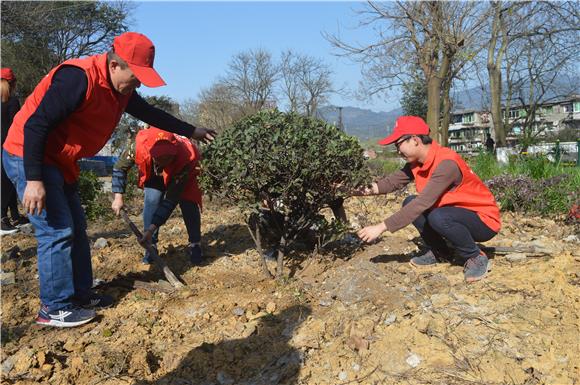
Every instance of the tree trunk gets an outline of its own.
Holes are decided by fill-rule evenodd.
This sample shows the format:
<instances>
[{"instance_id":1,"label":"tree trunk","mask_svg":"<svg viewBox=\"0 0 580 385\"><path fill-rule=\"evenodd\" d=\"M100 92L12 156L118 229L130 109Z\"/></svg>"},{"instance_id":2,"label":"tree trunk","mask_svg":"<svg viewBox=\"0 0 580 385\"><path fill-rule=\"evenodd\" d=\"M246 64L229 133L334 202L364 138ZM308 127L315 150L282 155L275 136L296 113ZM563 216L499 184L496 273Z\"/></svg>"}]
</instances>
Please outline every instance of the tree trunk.
<instances>
[{"instance_id":1,"label":"tree trunk","mask_svg":"<svg viewBox=\"0 0 580 385\"><path fill-rule=\"evenodd\" d=\"M502 19L501 1L492 2L493 12L493 21L491 34L487 57L487 67L490 81L491 109L492 120L495 134L496 147L506 147L506 132L503 120L501 103L502 93L502 86L501 65L504 54L507 48L508 41L504 23ZM496 47L501 34L501 46L496 54ZM506 113L509 114L509 111L506 106Z\"/></svg>"},{"instance_id":2,"label":"tree trunk","mask_svg":"<svg viewBox=\"0 0 580 385\"><path fill-rule=\"evenodd\" d=\"M259 228L259 222L256 225L256 231L255 236L252 231L249 224L247 224L248 231L253 239L260 257L260 265L262 269L263 274L268 278L273 278L273 276L270 272L267 265L266 261L266 257L261 244L261 234Z\"/></svg>"},{"instance_id":3,"label":"tree trunk","mask_svg":"<svg viewBox=\"0 0 580 385\"><path fill-rule=\"evenodd\" d=\"M441 121L440 134L440 143L443 147L448 145L448 133L450 121L450 115L452 106L450 95L451 79L448 79L443 86L443 112Z\"/></svg>"},{"instance_id":4,"label":"tree trunk","mask_svg":"<svg viewBox=\"0 0 580 385\"><path fill-rule=\"evenodd\" d=\"M280 241L280 246L278 251L277 260L277 267L276 278L280 281L283 277L283 261L284 255L288 245L286 240L283 235Z\"/></svg>"},{"instance_id":5,"label":"tree trunk","mask_svg":"<svg viewBox=\"0 0 580 385\"><path fill-rule=\"evenodd\" d=\"M502 88L501 71L494 67L488 69L490 81L491 101L491 114L495 133L496 147L506 147L506 135L503 122L501 102ZM506 113L510 113L507 110Z\"/></svg>"},{"instance_id":6,"label":"tree trunk","mask_svg":"<svg viewBox=\"0 0 580 385\"><path fill-rule=\"evenodd\" d=\"M441 79L434 74L428 79L427 90L428 109L427 112L427 123L431 130L430 135L433 139L439 141L439 128L440 106L441 84Z\"/></svg>"}]
</instances>

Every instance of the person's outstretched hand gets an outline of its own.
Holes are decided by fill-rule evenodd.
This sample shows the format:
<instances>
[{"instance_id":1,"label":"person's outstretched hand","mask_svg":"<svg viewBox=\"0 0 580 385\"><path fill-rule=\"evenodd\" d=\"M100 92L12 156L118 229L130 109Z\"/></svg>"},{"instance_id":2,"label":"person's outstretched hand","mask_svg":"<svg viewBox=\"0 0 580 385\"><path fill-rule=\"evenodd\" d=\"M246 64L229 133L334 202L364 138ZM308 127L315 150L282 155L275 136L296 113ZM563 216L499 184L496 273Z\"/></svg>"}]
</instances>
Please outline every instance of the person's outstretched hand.
<instances>
[{"instance_id":1,"label":"person's outstretched hand","mask_svg":"<svg viewBox=\"0 0 580 385\"><path fill-rule=\"evenodd\" d=\"M364 227L363 229L359 230L357 234L360 239L365 242L370 243L377 239L381 234L387 230L385 222L378 223L380 224Z\"/></svg>"},{"instance_id":2,"label":"person's outstretched hand","mask_svg":"<svg viewBox=\"0 0 580 385\"><path fill-rule=\"evenodd\" d=\"M378 187L377 183L373 183L369 186L363 186L351 191L351 196L363 196L378 195L379 193Z\"/></svg>"},{"instance_id":3,"label":"person's outstretched hand","mask_svg":"<svg viewBox=\"0 0 580 385\"><path fill-rule=\"evenodd\" d=\"M204 143L208 143L214 140L214 139L217 134L217 132L213 129L202 127L196 127L193 134L193 139L200 141Z\"/></svg>"}]
</instances>

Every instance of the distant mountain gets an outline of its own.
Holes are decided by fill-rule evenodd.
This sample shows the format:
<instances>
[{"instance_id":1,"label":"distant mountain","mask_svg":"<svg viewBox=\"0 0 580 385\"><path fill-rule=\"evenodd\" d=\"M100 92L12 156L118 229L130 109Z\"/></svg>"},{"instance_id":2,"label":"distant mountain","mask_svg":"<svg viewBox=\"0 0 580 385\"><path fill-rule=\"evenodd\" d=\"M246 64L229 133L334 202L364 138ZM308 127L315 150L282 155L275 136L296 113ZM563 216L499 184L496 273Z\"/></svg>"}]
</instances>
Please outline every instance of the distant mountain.
<instances>
[{"instance_id":1,"label":"distant mountain","mask_svg":"<svg viewBox=\"0 0 580 385\"><path fill-rule=\"evenodd\" d=\"M391 132L397 117L403 115L403 110L399 108L386 112L375 112L371 110L352 107L343 107L342 112L343 124L347 133L357 137L362 140L381 138L386 136ZM491 104L488 86L452 91L451 97L453 101L454 111L463 110L489 110ZM562 94L580 93L579 85L580 81L577 76L567 77L563 76L554 82L558 85L553 88L559 89ZM338 125L339 117L339 111L337 106L323 106L318 111L318 116L329 123ZM558 96L553 92L547 92L544 96L544 100L552 100ZM514 104L519 102L513 99Z\"/></svg>"},{"instance_id":2,"label":"distant mountain","mask_svg":"<svg viewBox=\"0 0 580 385\"><path fill-rule=\"evenodd\" d=\"M398 116L402 115L402 109L399 108L388 112L375 112L371 110L352 107L342 107L342 117L343 123L346 133L357 137L362 140L365 140L384 137L388 135L392 130L395 121ZM318 109L318 116L329 123L338 125L339 119L339 111L337 107L333 106L326 106Z\"/></svg>"}]
</instances>

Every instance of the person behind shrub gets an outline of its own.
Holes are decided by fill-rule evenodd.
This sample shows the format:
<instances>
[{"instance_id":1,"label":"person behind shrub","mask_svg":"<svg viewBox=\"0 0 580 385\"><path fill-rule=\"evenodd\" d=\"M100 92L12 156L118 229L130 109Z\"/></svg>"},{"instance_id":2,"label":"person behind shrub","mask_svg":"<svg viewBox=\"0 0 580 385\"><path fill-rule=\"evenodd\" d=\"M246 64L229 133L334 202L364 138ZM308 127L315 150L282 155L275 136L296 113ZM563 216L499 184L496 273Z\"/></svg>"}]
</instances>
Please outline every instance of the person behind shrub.
<instances>
[{"instance_id":1,"label":"person behind shrub","mask_svg":"<svg viewBox=\"0 0 580 385\"><path fill-rule=\"evenodd\" d=\"M428 248L425 253L410 260L411 265L418 268L435 265L438 261L449 260L455 251L464 263L464 278L468 283L484 279L489 267L488 258L479 248L475 242L488 241L498 233L501 227L499 209L494 197L490 191L457 153L449 148L443 147L429 137L429 128L422 118L412 116L402 116L396 121L393 133L378 143L382 145L394 144L398 152L407 162L403 168L367 187L355 191L353 195L371 195L386 194L402 188L414 180L418 195L405 198L401 209L381 223L363 228L357 234L364 242L372 242L385 231L393 233L413 222Z\"/></svg>"},{"instance_id":2,"label":"person behind shrub","mask_svg":"<svg viewBox=\"0 0 580 385\"><path fill-rule=\"evenodd\" d=\"M487 133L486 137L486 141L485 143L486 149L489 153L493 153L494 151L495 146L495 142L492 138L490 133Z\"/></svg>"},{"instance_id":3,"label":"person behind shrub","mask_svg":"<svg viewBox=\"0 0 580 385\"><path fill-rule=\"evenodd\" d=\"M11 234L17 232L19 227L28 223L28 219L20 214L18 210L17 195L15 188L12 182L8 177L3 167L1 167L1 194L0 198L1 204L1 228L0 233L3 235ZM1 69L1 80L0 87L2 103L1 110L1 141L3 145L7 136L9 127L11 126L14 117L20 108L19 100L14 96L16 85L16 78L12 69L7 67ZM8 208L11 213L11 218L8 217Z\"/></svg>"},{"instance_id":4,"label":"person behind shrub","mask_svg":"<svg viewBox=\"0 0 580 385\"><path fill-rule=\"evenodd\" d=\"M3 147L2 162L8 176L14 184L36 232L41 308L35 323L58 327L72 327L87 323L96 316L95 309L109 306L114 302L110 296L97 294L92 291L93 280L89 240L86 233L86 219L80 202L78 189L79 169L77 162L80 158L94 156L109 140L123 113L126 112L143 121L185 136L209 140L213 139L214 131L188 124L149 104L134 91L142 84L149 87L157 87L166 84L153 67L155 46L144 34L127 32L116 37L109 52L84 58L68 60L53 69L41 80L15 117Z\"/></svg>"},{"instance_id":5,"label":"person behind shrub","mask_svg":"<svg viewBox=\"0 0 580 385\"><path fill-rule=\"evenodd\" d=\"M125 190L127 172L133 164L137 165L139 172L138 182L139 188L144 189L144 207L143 211L144 235L142 240L144 245L152 244L156 248L159 227L166 222L179 202L189 239L188 253L192 264L198 264L202 262L200 219L200 209L202 202L202 193L197 183L198 165L200 158L200 152L194 144L185 138L163 131L155 127L150 127L139 132L134 142L125 150L113 168L112 189L114 196L112 208L118 216L124 205L123 196ZM143 263L147 264L151 263L151 258L147 250L143 259Z\"/></svg>"}]
</instances>

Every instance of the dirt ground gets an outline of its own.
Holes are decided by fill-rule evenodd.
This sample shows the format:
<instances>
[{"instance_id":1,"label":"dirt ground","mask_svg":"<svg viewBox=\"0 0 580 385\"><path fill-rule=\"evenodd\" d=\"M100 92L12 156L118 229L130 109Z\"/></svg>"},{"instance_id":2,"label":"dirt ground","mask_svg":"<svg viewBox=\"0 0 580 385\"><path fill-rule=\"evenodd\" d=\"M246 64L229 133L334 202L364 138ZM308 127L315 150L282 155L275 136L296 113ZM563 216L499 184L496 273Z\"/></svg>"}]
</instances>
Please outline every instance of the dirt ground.
<instances>
[{"instance_id":1,"label":"dirt ground","mask_svg":"<svg viewBox=\"0 0 580 385\"><path fill-rule=\"evenodd\" d=\"M238 210L208 203L203 213L203 249L209 261L203 267L190 267L185 252L187 236L183 223L174 215L160 233L160 252L174 272L188 285L186 289L170 292L161 291L163 284L155 284L164 274L140 263L142 251L121 220L89 224L91 242L104 237L108 245L92 249L94 276L105 281L99 290L116 298L115 306L99 311L98 319L81 327L69 329L45 328L32 323L39 308L35 239L30 235L5 236L2 240L2 271L15 273L15 284L2 285L2 384L179 384L580 384L580 245L576 228L552 220L503 214L504 229L487 245L502 246L532 245L545 251L545 255L492 255L493 269L485 281L469 285L463 283L462 266L443 264L427 270L412 269L407 262L421 247L417 232L411 227L383 236L378 243L361 247L346 243L323 255L299 255L286 261L286 278L280 282L263 278L258 255ZM378 222L397 209L403 198L350 199L346 209L355 227ZM151 282L155 290L132 287L135 281Z\"/></svg>"}]
</instances>

